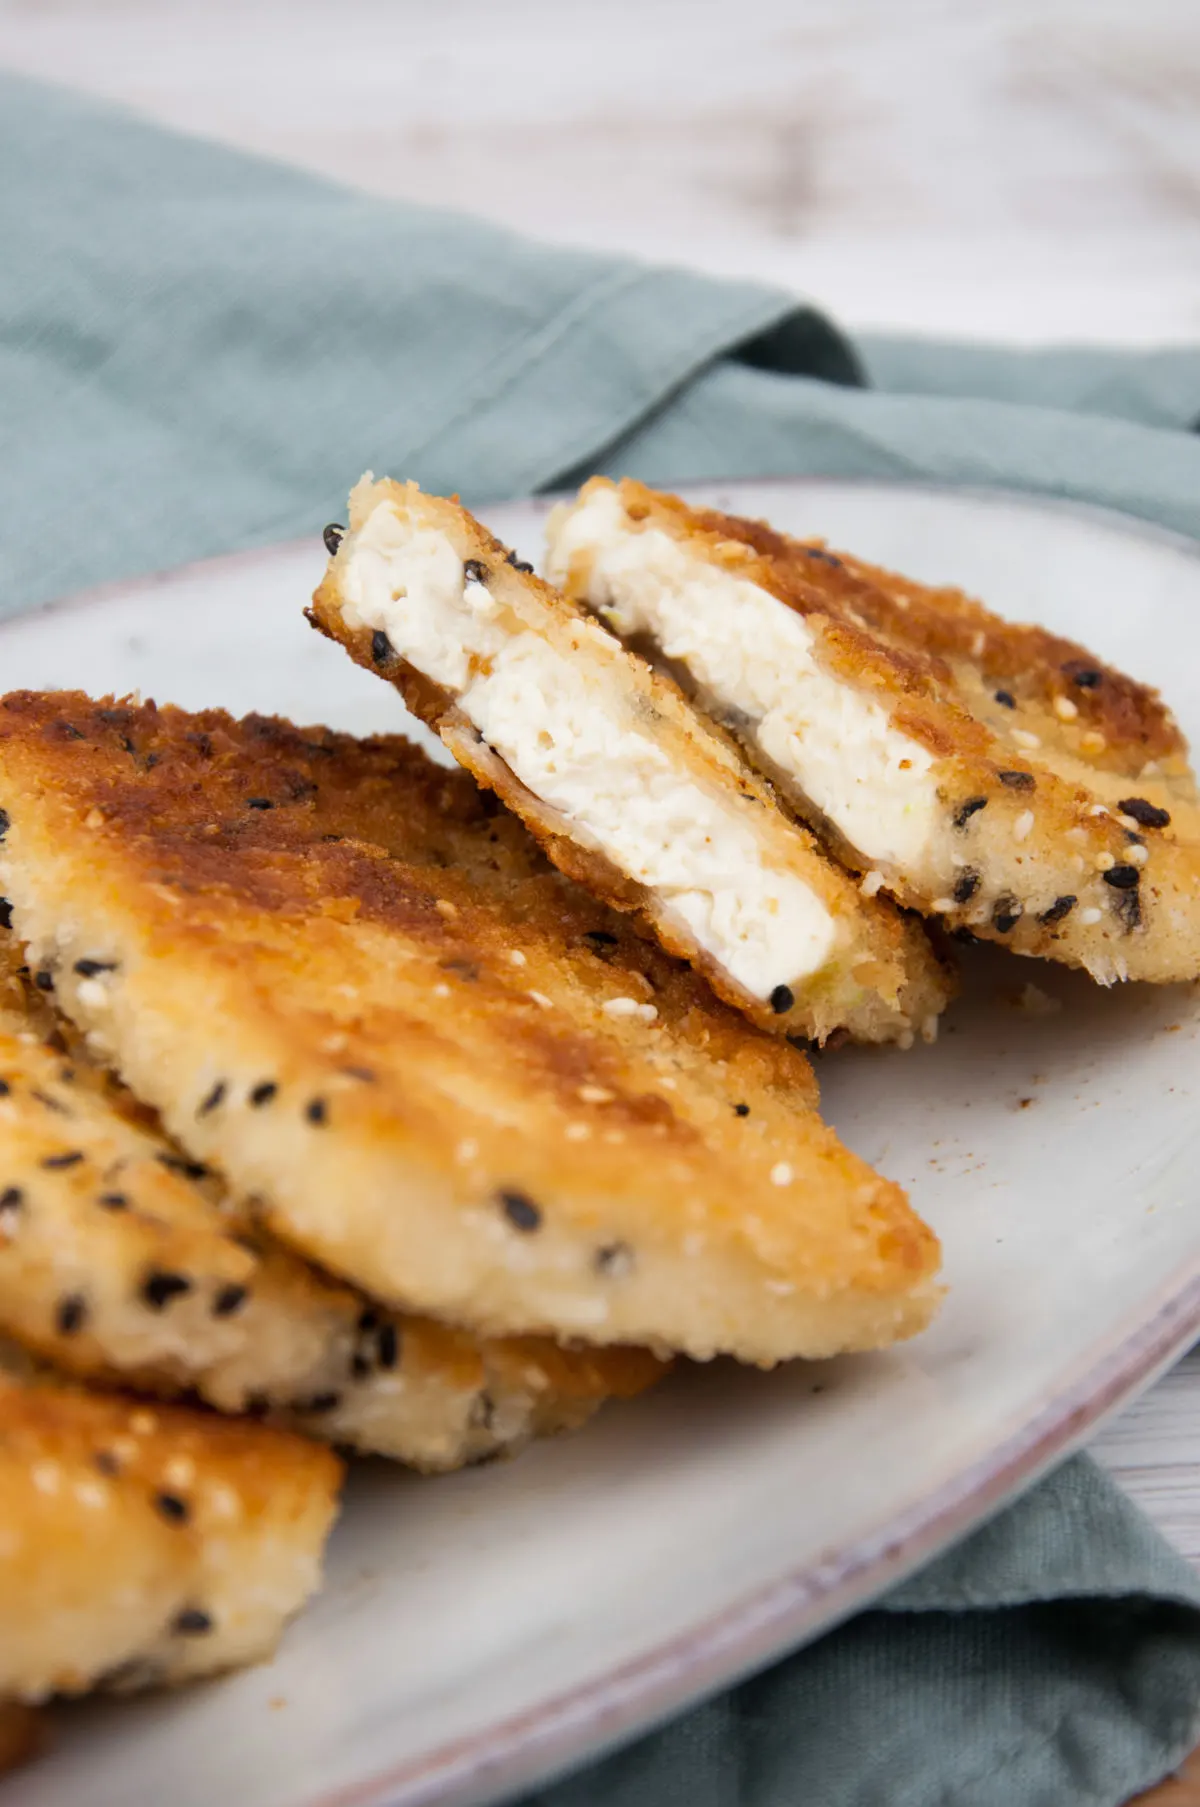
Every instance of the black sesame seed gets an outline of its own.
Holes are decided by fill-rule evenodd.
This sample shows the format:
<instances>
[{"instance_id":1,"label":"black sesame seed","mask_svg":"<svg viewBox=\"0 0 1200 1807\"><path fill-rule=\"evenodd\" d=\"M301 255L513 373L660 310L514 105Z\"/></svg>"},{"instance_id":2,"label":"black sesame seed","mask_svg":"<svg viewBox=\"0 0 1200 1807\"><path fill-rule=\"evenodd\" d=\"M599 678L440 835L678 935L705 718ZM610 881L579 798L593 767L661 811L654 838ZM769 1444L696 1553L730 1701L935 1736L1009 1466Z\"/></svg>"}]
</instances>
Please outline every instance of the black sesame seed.
<instances>
[{"instance_id":1,"label":"black sesame seed","mask_svg":"<svg viewBox=\"0 0 1200 1807\"><path fill-rule=\"evenodd\" d=\"M343 1074L364 1083L375 1083L377 1076L374 1070L365 1066L351 1065L339 1069Z\"/></svg>"},{"instance_id":2,"label":"black sesame seed","mask_svg":"<svg viewBox=\"0 0 1200 1807\"><path fill-rule=\"evenodd\" d=\"M1126 931L1131 932L1138 927L1142 919L1140 888L1134 887L1129 889L1117 889L1113 896L1114 909Z\"/></svg>"},{"instance_id":3,"label":"black sesame seed","mask_svg":"<svg viewBox=\"0 0 1200 1807\"><path fill-rule=\"evenodd\" d=\"M9 929L12 925L12 908L10 900L0 897L0 928Z\"/></svg>"},{"instance_id":4,"label":"black sesame seed","mask_svg":"<svg viewBox=\"0 0 1200 1807\"><path fill-rule=\"evenodd\" d=\"M236 1314L248 1299L248 1289L243 1285L236 1283L228 1283L220 1288L213 1301L212 1313L215 1318L224 1318Z\"/></svg>"},{"instance_id":5,"label":"black sesame seed","mask_svg":"<svg viewBox=\"0 0 1200 1807\"><path fill-rule=\"evenodd\" d=\"M1078 898L1073 894L1065 894L1055 899L1053 903L1044 911L1039 914L1038 921L1043 924L1052 924L1065 918L1075 906Z\"/></svg>"},{"instance_id":6,"label":"black sesame seed","mask_svg":"<svg viewBox=\"0 0 1200 1807\"><path fill-rule=\"evenodd\" d=\"M10 1083L4 1079L0 1079L0 1097L8 1096L11 1091Z\"/></svg>"},{"instance_id":7,"label":"black sesame seed","mask_svg":"<svg viewBox=\"0 0 1200 1807\"><path fill-rule=\"evenodd\" d=\"M274 1099L279 1089L277 1083L272 1081L263 1081L253 1087L248 1096L248 1100L251 1106L258 1108L265 1105Z\"/></svg>"},{"instance_id":8,"label":"black sesame seed","mask_svg":"<svg viewBox=\"0 0 1200 1807\"><path fill-rule=\"evenodd\" d=\"M322 537L327 550L332 557L337 553L346 531L345 526L338 523L329 523L324 527Z\"/></svg>"},{"instance_id":9,"label":"black sesame seed","mask_svg":"<svg viewBox=\"0 0 1200 1807\"><path fill-rule=\"evenodd\" d=\"M85 978L91 978L101 973L115 971L118 967L118 963L114 961L106 961L90 958L84 958L75 962L73 971L79 976Z\"/></svg>"},{"instance_id":10,"label":"black sesame seed","mask_svg":"<svg viewBox=\"0 0 1200 1807\"><path fill-rule=\"evenodd\" d=\"M88 1314L87 1302L82 1294L75 1293L64 1297L59 1301L56 1311L56 1325L59 1333L65 1336L73 1335L83 1328Z\"/></svg>"},{"instance_id":11,"label":"black sesame seed","mask_svg":"<svg viewBox=\"0 0 1200 1807\"><path fill-rule=\"evenodd\" d=\"M351 1360L351 1374L358 1379L363 1379L371 1373L371 1364L368 1358L360 1353L355 1353Z\"/></svg>"},{"instance_id":12,"label":"black sesame seed","mask_svg":"<svg viewBox=\"0 0 1200 1807\"><path fill-rule=\"evenodd\" d=\"M972 816L987 807L988 801L987 797L977 796L966 800L959 808L953 819L953 825L957 828L963 828Z\"/></svg>"},{"instance_id":13,"label":"black sesame seed","mask_svg":"<svg viewBox=\"0 0 1200 1807\"><path fill-rule=\"evenodd\" d=\"M747 1117L750 1113L750 1106L744 1102L734 1103L733 1108L735 1115L742 1118Z\"/></svg>"},{"instance_id":14,"label":"black sesame seed","mask_svg":"<svg viewBox=\"0 0 1200 1807\"><path fill-rule=\"evenodd\" d=\"M805 556L816 561L821 562L838 569L843 568L843 560L821 548L806 546L801 549Z\"/></svg>"},{"instance_id":15,"label":"black sesame seed","mask_svg":"<svg viewBox=\"0 0 1200 1807\"><path fill-rule=\"evenodd\" d=\"M535 1232L541 1226L542 1214L538 1206L524 1193L517 1191L502 1191L499 1196L503 1210L514 1227L524 1232Z\"/></svg>"},{"instance_id":16,"label":"black sesame seed","mask_svg":"<svg viewBox=\"0 0 1200 1807\"><path fill-rule=\"evenodd\" d=\"M37 988L45 993L53 990L54 983L52 974L48 970L42 969L36 972L34 976L34 982Z\"/></svg>"},{"instance_id":17,"label":"black sesame seed","mask_svg":"<svg viewBox=\"0 0 1200 1807\"><path fill-rule=\"evenodd\" d=\"M1100 670L1086 665L1078 661L1069 661L1061 668L1076 686L1086 689L1094 689L1101 684L1103 675Z\"/></svg>"},{"instance_id":18,"label":"black sesame seed","mask_svg":"<svg viewBox=\"0 0 1200 1807\"><path fill-rule=\"evenodd\" d=\"M177 1494L161 1491L154 1496L154 1505L161 1515L169 1522L177 1524L186 1523L190 1516L190 1507L187 1501Z\"/></svg>"},{"instance_id":19,"label":"black sesame seed","mask_svg":"<svg viewBox=\"0 0 1200 1807\"><path fill-rule=\"evenodd\" d=\"M202 1609L195 1607L186 1607L178 1613L172 1623L172 1630L175 1635L188 1636L206 1635L213 1630L213 1621L210 1615Z\"/></svg>"},{"instance_id":20,"label":"black sesame seed","mask_svg":"<svg viewBox=\"0 0 1200 1807\"><path fill-rule=\"evenodd\" d=\"M378 1326L379 1320L378 1314L374 1309L366 1308L360 1313L357 1324L358 1332L363 1335L368 1335L374 1332Z\"/></svg>"},{"instance_id":21,"label":"black sesame seed","mask_svg":"<svg viewBox=\"0 0 1200 1807\"><path fill-rule=\"evenodd\" d=\"M12 1213L22 1209L24 1202L24 1191L18 1186L8 1186L0 1195L0 1213Z\"/></svg>"},{"instance_id":22,"label":"black sesame seed","mask_svg":"<svg viewBox=\"0 0 1200 1807\"><path fill-rule=\"evenodd\" d=\"M225 1081L217 1081L197 1108L197 1116L203 1116L208 1114L219 1107L226 1095L227 1088Z\"/></svg>"},{"instance_id":23,"label":"black sesame seed","mask_svg":"<svg viewBox=\"0 0 1200 1807\"><path fill-rule=\"evenodd\" d=\"M1142 826L1149 828L1164 828L1170 824L1171 817L1168 811L1155 805L1143 798L1131 797L1119 801L1117 805L1118 810L1130 816Z\"/></svg>"},{"instance_id":24,"label":"black sesame seed","mask_svg":"<svg viewBox=\"0 0 1200 1807\"><path fill-rule=\"evenodd\" d=\"M994 700L1000 705L1009 709L1016 709L1016 702L1011 692L1001 689L994 692Z\"/></svg>"},{"instance_id":25,"label":"black sesame seed","mask_svg":"<svg viewBox=\"0 0 1200 1807\"><path fill-rule=\"evenodd\" d=\"M376 1339L376 1358L381 1369L391 1370L396 1367L399 1355L399 1338L395 1324L386 1321L379 1328Z\"/></svg>"},{"instance_id":26,"label":"black sesame seed","mask_svg":"<svg viewBox=\"0 0 1200 1807\"><path fill-rule=\"evenodd\" d=\"M10 816L6 810L0 808L0 841L5 837L11 824Z\"/></svg>"},{"instance_id":27,"label":"black sesame seed","mask_svg":"<svg viewBox=\"0 0 1200 1807\"><path fill-rule=\"evenodd\" d=\"M534 566L530 563L519 559L513 551L509 551L506 555L506 562L517 571L527 574L532 574Z\"/></svg>"},{"instance_id":28,"label":"black sesame seed","mask_svg":"<svg viewBox=\"0 0 1200 1807\"><path fill-rule=\"evenodd\" d=\"M1127 891L1136 887L1140 881L1140 869L1134 864L1117 864L1102 873L1103 881L1117 890Z\"/></svg>"},{"instance_id":29,"label":"black sesame seed","mask_svg":"<svg viewBox=\"0 0 1200 1807\"><path fill-rule=\"evenodd\" d=\"M375 630L372 635L371 652L373 662L377 665L384 665L395 657L394 648L387 634L381 630Z\"/></svg>"},{"instance_id":30,"label":"black sesame seed","mask_svg":"<svg viewBox=\"0 0 1200 1807\"><path fill-rule=\"evenodd\" d=\"M294 1401L292 1409L301 1415L323 1415L335 1410L341 1405L341 1394L334 1390L314 1395L308 1398Z\"/></svg>"},{"instance_id":31,"label":"black sesame seed","mask_svg":"<svg viewBox=\"0 0 1200 1807\"><path fill-rule=\"evenodd\" d=\"M93 1459L94 1465L100 1473L109 1477L114 1477L122 1471L120 1461L115 1452L107 1450L101 1450L96 1452Z\"/></svg>"},{"instance_id":32,"label":"black sesame seed","mask_svg":"<svg viewBox=\"0 0 1200 1807\"><path fill-rule=\"evenodd\" d=\"M959 904L965 904L975 895L979 888L980 882L980 874L970 868L962 872L955 884L952 893L953 900Z\"/></svg>"},{"instance_id":33,"label":"black sesame seed","mask_svg":"<svg viewBox=\"0 0 1200 1807\"><path fill-rule=\"evenodd\" d=\"M316 1126L324 1125L328 1120L328 1107L325 1098L317 1097L310 1100L305 1107L305 1116L308 1122Z\"/></svg>"},{"instance_id":34,"label":"black sesame seed","mask_svg":"<svg viewBox=\"0 0 1200 1807\"><path fill-rule=\"evenodd\" d=\"M83 734L72 724L61 720L55 723L55 728L63 738L71 740L80 740L84 738Z\"/></svg>"},{"instance_id":35,"label":"black sesame seed","mask_svg":"<svg viewBox=\"0 0 1200 1807\"><path fill-rule=\"evenodd\" d=\"M118 1192L106 1192L98 1196L97 1203L104 1209L114 1211L120 1211L128 1208L129 1201L125 1194Z\"/></svg>"},{"instance_id":36,"label":"black sesame seed","mask_svg":"<svg viewBox=\"0 0 1200 1807\"><path fill-rule=\"evenodd\" d=\"M33 1088L30 1093L31 1097L55 1114L67 1116L73 1115L70 1108L62 1101L39 1089Z\"/></svg>"},{"instance_id":37,"label":"black sesame seed","mask_svg":"<svg viewBox=\"0 0 1200 1807\"><path fill-rule=\"evenodd\" d=\"M275 806L272 800L261 797L252 797L247 800L247 807L254 810L265 811L273 809Z\"/></svg>"},{"instance_id":38,"label":"black sesame seed","mask_svg":"<svg viewBox=\"0 0 1200 1807\"><path fill-rule=\"evenodd\" d=\"M772 990L769 1000L772 1011L776 1014L783 1014L792 1009L795 1002L794 993L790 987L781 983Z\"/></svg>"},{"instance_id":39,"label":"black sesame seed","mask_svg":"<svg viewBox=\"0 0 1200 1807\"><path fill-rule=\"evenodd\" d=\"M192 1282L186 1276L166 1270L152 1270L143 1280L140 1291L144 1302L157 1312L163 1310L171 1300L189 1293L192 1289Z\"/></svg>"},{"instance_id":40,"label":"black sesame seed","mask_svg":"<svg viewBox=\"0 0 1200 1807\"><path fill-rule=\"evenodd\" d=\"M992 923L998 933L1008 934L1024 914L1023 906L1012 894L1006 894L995 901L992 913Z\"/></svg>"},{"instance_id":41,"label":"black sesame seed","mask_svg":"<svg viewBox=\"0 0 1200 1807\"><path fill-rule=\"evenodd\" d=\"M594 1265L597 1272L604 1275L617 1276L627 1273L633 1265L633 1252L627 1243L619 1241L599 1248L594 1257Z\"/></svg>"},{"instance_id":42,"label":"black sesame seed","mask_svg":"<svg viewBox=\"0 0 1200 1807\"><path fill-rule=\"evenodd\" d=\"M1009 788L1020 790L1031 790L1035 788L1036 782L1035 776L1029 772L1017 770L1004 770L997 773L999 781Z\"/></svg>"},{"instance_id":43,"label":"black sesame seed","mask_svg":"<svg viewBox=\"0 0 1200 1807\"><path fill-rule=\"evenodd\" d=\"M469 559L464 562L463 571L465 580L485 584L488 577L488 571L486 566L482 561L475 559Z\"/></svg>"},{"instance_id":44,"label":"black sesame seed","mask_svg":"<svg viewBox=\"0 0 1200 1807\"><path fill-rule=\"evenodd\" d=\"M57 1155L45 1157L40 1164L44 1169L53 1170L61 1170L69 1168L81 1163L84 1159L83 1151L70 1151Z\"/></svg>"},{"instance_id":45,"label":"black sesame seed","mask_svg":"<svg viewBox=\"0 0 1200 1807\"><path fill-rule=\"evenodd\" d=\"M203 1163L195 1161L183 1156L164 1151L157 1154L155 1158L166 1169L190 1180L199 1180L209 1177L210 1169Z\"/></svg>"}]
</instances>

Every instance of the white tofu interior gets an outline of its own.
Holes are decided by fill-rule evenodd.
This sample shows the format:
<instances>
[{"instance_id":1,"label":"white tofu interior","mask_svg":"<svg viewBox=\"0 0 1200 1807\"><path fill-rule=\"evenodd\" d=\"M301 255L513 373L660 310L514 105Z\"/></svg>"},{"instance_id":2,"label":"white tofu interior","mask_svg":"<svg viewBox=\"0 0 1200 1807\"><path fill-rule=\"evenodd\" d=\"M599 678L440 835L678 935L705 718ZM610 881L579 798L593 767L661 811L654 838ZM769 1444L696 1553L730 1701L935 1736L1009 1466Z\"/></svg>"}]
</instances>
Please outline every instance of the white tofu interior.
<instances>
[{"instance_id":1,"label":"white tofu interior","mask_svg":"<svg viewBox=\"0 0 1200 1807\"><path fill-rule=\"evenodd\" d=\"M919 877L929 868L940 818L931 752L892 726L885 709L821 669L813 654L813 634L804 619L764 589L705 558L662 529L632 524L615 489L600 487L579 504L555 511L548 528L548 577L563 584L572 560L582 555L591 574L585 599L623 634L647 633L668 658L682 662L711 699L748 719L745 731L777 770L788 776L870 865Z\"/></svg>"},{"instance_id":2,"label":"white tofu interior","mask_svg":"<svg viewBox=\"0 0 1200 1807\"><path fill-rule=\"evenodd\" d=\"M479 583L465 578L463 562L446 534L432 527L411 525L382 502L344 548L339 569L342 615L348 626L384 631L396 652L432 681L454 693L465 715L529 790L557 812L580 843L605 854L620 870L654 891L668 915L753 998L766 999L777 986L810 978L832 958L837 927L821 896L793 871L775 866L753 818L766 814L750 802L707 786L681 768L634 719L627 681L603 628L584 622L577 631L594 640L597 658L573 658L521 623Z\"/></svg>"}]
</instances>

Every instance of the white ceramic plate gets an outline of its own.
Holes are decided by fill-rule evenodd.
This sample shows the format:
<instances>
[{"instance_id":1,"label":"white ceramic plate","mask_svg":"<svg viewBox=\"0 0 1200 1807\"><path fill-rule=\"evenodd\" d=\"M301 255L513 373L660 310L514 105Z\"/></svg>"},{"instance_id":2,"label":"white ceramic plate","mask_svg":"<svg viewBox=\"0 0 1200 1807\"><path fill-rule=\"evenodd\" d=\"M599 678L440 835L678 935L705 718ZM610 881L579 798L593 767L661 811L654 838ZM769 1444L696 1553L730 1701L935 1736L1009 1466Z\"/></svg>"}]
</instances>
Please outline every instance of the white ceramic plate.
<instances>
[{"instance_id":1,"label":"white ceramic plate","mask_svg":"<svg viewBox=\"0 0 1200 1807\"><path fill-rule=\"evenodd\" d=\"M530 1450L517 1461L430 1482L374 1466L356 1474L330 1552L328 1585L269 1666L172 1697L64 1711L52 1755L7 1786L6 1807L103 1807L170 1800L174 1807L391 1807L482 1802L536 1782L811 1637L958 1536L1078 1442L1098 1418L1151 1379L1200 1329L1200 1130L1195 1101L1200 1006L1193 989L1100 991L1074 975L997 955L977 959L937 1046L908 1053L845 1051L820 1063L827 1110L848 1141L903 1185L943 1238L949 1298L932 1332L891 1354L758 1375L719 1365L680 1376L652 1397L607 1412L581 1435ZM831 482L773 482L697 490L927 578L961 582L1010 615L1043 620L1166 689L1193 737L1200 741L1200 558L1195 547L1101 515L982 495ZM137 689L162 701L267 710L365 732L403 725L396 697L307 628L299 613L323 560L315 543L223 560L47 609L0 626L4 685ZM496 531L535 556L543 503L488 510ZM1039 1016L1013 1006L1030 978L1063 1007Z\"/></svg>"}]
</instances>

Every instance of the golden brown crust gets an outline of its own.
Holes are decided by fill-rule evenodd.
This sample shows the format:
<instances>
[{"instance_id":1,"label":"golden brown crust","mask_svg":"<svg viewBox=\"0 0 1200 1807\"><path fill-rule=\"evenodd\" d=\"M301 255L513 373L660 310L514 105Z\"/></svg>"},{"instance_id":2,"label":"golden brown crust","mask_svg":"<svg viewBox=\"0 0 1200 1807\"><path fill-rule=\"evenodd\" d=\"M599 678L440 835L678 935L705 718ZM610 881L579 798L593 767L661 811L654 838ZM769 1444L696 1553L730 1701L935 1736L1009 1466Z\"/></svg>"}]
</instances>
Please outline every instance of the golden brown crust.
<instances>
[{"instance_id":1,"label":"golden brown crust","mask_svg":"<svg viewBox=\"0 0 1200 1807\"><path fill-rule=\"evenodd\" d=\"M695 940L654 889L619 869L557 811L526 787L466 718L452 693L429 680L389 648L380 664L377 633L348 623L343 615L340 554L332 562L307 615L313 626L344 647L357 664L390 680L412 712L438 734L457 760L519 816L554 864L615 909L631 913L669 952L689 960L723 999L746 1013L762 1030L824 1042L834 1032L862 1041L910 1041L934 1022L956 987L945 946L934 947L916 920L897 912L888 900L868 897L822 854L814 835L786 811L779 811L773 791L747 765L731 736L699 714L673 682L601 635L601 647L580 608L535 575L514 570L508 550L460 506L389 481L371 485L364 479L351 498L351 530L361 527L373 507L385 504L446 534L462 557L486 563L490 593L509 607L522 626L544 636L584 665L598 658L618 659L633 718L653 728L655 739L679 771L758 812L774 865L794 871L820 898L838 925L840 955L812 980L791 985L792 1005L782 1011L746 992Z\"/></svg>"},{"instance_id":2,"label":"golden brown crust","mask_svg":"<svg viewBox=\"0 0 1200 1807\"><path fill-rule=\"evenodd\" d=\"M547 1340L489 1341L384 1307L315 1271L233 1207L215 1173L202 1174L162 1135L152 1114L76 1045L69 1061L52 1046L73 1028L28 979L22 987L10 954L9 1006L0 1009L0 1333L80 1380L146 1389L164 1397L190 1390L221 1411L254 1413L337 1444L439 1471L519 1446L531 1436L576 1427L609 1396L627 1397L661 1377L665 1364L643 1350L563 1351ZM13 941L0 935L0 960Z\"/></svg>"},{"instance_id":3,"label":"golden brown crust","mask_svg":"<svg viewBox=\"0 0 1200 1807\"><path fill-rule=\"evenodd\" d=\"M849 1153L814 1114L815 1088L804 1056L714 1001L701 980L557 873L466 775L443 773L398 739L367 742L265 722L18 693L0 704L0 795L12 821L1 851L17 931L47 955L61 1006L102 1041L136 1091L163 1111L169 1130L201 1160L215 1159L279 1235L390 1304L454 1319L491 1334L540 1332L601 1342L655 1342L706 1355L725 1348L757 1360L879 1342L920 1326L933 1308L937 1245L898 1191ZM76 961L103 955L117 964L100 997L78 980ZM198 1111L218 1080L226 1086L219 1109Z\"/></svg>"},{"instance_id":4,"label":"golden brown crust","mask_svg":"<svg viewBox=\"0 0 1200 1807\"><path fill-rule=\"evenodd\" d=\"M44 1382L25 1384L0 1374L0 1697L34 1701L102 1686L128 1687L181 1680L261 1658L271 1651L283 1625L317 1586L324 1543L336 1510L342 1466L330 1451L281 1431L174 1407L146 1407L128 1399L90 1394Z\"/></svg>"},{"instance_id":5,"label":"golden brown crust","mask_svg":"<svg viewBox=\"0 0 1200 1807\"><path fill-rule=\"evenodd\" d=\"M791 801L853 871L878 867L885 888L906 906L1018 951L1084 966L1098 978L1188 979L1200 972L1200 810L1183 736L1158 694L1041 627L1008 624L959 591L926 587L814 542L796 541L761 523L687 505L627 478L614 488L635 531L661 528L701 559L762 590L806 620L818 669L886 711L890 724L932 753L942 814L937 829L949 854L936 871L919 872L851 843L807 799L794 776L768 767ZM768 769L751 722L737 730L747 754Z\"/></svg>"}]
</instances>

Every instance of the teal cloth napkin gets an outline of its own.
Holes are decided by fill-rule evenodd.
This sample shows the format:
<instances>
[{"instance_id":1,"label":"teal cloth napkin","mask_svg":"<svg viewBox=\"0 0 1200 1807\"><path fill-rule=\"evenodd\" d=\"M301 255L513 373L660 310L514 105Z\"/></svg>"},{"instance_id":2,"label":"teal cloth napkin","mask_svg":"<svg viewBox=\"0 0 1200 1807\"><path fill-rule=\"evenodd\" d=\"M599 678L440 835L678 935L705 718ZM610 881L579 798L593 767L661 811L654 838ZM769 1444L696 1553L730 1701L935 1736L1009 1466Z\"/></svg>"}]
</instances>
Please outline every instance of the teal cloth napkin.
<instances>
[{"instance_id":1,"label":"teal cloth napkin","mask_svg":"<svg viewBox=\"0 0 1200 1807\"><path fill-rule=\"evenodd\" d=\"M561 483L597 468L660 481L791 472L987 483L1101 503L1200 537L1200 353L1039 352L848 337L816 309L767 288L527 242L476 220L390 203L165 131L63 92L0 75L0 613L20 610L70 590L205 555L307 534L343 512L347 486L367 466L479 501ZM879 1605L765 1673L529 1800L548 1807L1113 1807L1166 1772L1200 1732L1200 1581L1090 1462L1075 1460Z\"/></svg>"}]
</instances>

